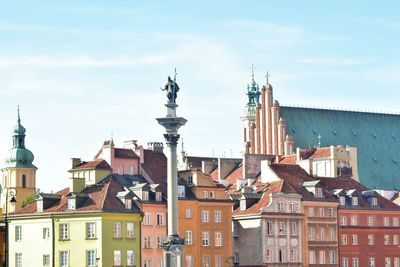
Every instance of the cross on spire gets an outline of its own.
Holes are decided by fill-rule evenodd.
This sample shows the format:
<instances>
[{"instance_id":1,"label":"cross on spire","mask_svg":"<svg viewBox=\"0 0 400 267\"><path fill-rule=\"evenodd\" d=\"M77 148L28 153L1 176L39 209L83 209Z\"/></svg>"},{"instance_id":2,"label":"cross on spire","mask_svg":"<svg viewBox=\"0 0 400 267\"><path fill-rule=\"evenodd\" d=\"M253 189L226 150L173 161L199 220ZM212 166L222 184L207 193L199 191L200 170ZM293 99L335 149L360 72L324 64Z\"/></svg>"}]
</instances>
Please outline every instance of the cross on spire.
<instances>
[{"instance_id":1,"label":"cross on spire","mask_svg":"<svg viewBox=\"0 0 400 267\"><path fill-rule=\"evenodd\" d=\"M20 119L20 107L18 103L17 107L18 121L19 124L21 120Z\"/></svg>"},{"instance_id":2,"label":"cross on spire","mask_svg":"<svg viewBox=\"0 0 400 267\"><path fill-rule=\"evenodd\" d=\"M268 71L267 71L265 76L267 85L269 85L269 79L270 75Z\"/></svg>"},{"instance_id":3,"label":"cross on spire","mask_svg":"<svg viewBox=\"0 0 400 267\"><path fill-rule=\"evenodd\" d=\"M255 68L253 64L251 65L252 77L252 81L254 81L254 70Z\"/></svg>"}]
</instances>

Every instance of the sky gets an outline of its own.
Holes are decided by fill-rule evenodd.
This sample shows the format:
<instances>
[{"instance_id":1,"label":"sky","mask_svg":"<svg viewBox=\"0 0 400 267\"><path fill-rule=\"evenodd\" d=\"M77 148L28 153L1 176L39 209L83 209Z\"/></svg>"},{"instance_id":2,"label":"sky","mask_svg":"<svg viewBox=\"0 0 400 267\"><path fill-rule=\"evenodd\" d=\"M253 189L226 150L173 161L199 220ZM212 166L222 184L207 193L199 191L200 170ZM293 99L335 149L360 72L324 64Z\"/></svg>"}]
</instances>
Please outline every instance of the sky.
<instances>
[{"instance_id":1,"label":"sky","mask_svg":"<svg viewBox=\"0 0 400 267\"><path fill-rule=\"evenodd\" d=\"M46 192L56 191L69 185L70 158L75 156L90 161L106 139L113 138L117 146L121 146L124 140L134 139L146 147L148 142L163 141L163 128L154 120L165 115L165 94L160 89L177 67L177 81L181 89L177 97L178 115L189 120L180 130L186 152L190 155L239 157L243 147L241 118L246 102L246 86L251 80L251 64L255 65L254 74L257 83L265 85L265 73L269 72L275 98L283 105L308 106L399 113L400 83L400 20L398 15L400 1L320 1L139 1L62 1L0 1L0 154L4 159L12 145L11 132L16 123L18 102L21 107L22 124L27 128L26 146L36 155L34 163L38 168L37 187Z\"/></svg>"}]
</instances>

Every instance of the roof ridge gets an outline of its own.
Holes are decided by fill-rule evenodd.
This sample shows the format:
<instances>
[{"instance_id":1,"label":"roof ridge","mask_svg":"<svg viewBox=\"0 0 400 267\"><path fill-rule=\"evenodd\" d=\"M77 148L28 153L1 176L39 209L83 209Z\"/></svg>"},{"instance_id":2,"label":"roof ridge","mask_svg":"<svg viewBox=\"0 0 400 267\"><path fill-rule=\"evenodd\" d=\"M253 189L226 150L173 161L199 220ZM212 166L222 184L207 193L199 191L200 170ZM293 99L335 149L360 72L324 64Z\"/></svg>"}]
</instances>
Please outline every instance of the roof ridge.
<instances>
[{"instance_id":1,"label":"roof ridge","mask_svg":"<svg viewBox=\"0 0 400 267\"><path fill-rule=\"evenodd\" d=\"M102 204L101 205L100 210L104 210L104 205L107 198L108 192L110 185L110 184L114 177L111 174L111 176L108 183L107 183L104 195L102 200Z\"/></svg>"}]
</instances>

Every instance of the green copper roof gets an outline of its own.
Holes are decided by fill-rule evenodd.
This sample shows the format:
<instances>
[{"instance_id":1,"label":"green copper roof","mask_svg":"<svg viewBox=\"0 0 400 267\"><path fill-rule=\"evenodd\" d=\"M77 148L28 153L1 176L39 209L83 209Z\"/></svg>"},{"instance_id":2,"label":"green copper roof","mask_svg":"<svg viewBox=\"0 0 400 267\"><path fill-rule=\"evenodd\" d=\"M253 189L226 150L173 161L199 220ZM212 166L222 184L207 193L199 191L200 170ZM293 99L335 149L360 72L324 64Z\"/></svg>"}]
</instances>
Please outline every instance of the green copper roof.
<instances>
[{"instance_id":1,"label":"green copper roof","mask_svg":"<svg viewBox=\"0 0 400 267\"><path fill-rule=\"evenodd\" d=\"M318 142L318 136L321 135L321 146L338 145L346 145L357 147L358 151L358 169L360 182L370 188L385 189L389 190L394 189L400 189L400 116L398 115L358 112L291 107L281 106L280 113L281 117L286 118L287 128L287 132L294 137L295 147L314 147Z\"/></svg>"}]
</instances>

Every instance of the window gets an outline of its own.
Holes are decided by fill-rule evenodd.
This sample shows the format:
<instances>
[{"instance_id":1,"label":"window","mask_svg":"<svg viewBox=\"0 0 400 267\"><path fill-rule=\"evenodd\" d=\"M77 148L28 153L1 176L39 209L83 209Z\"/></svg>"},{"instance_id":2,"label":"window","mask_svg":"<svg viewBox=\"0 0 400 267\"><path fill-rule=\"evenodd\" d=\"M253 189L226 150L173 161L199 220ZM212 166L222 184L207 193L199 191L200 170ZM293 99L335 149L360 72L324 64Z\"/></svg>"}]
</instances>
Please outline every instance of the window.
<instances>
[{"instance_id":1,"label":"window","mask_svg":"<svg viewBox=\"0 0 400 267\"><path fill-rule=\"evenodd\" d=\"M236 252L234 254L233 262L235 263L239 263L239 254L240 253Z\"/></svg>"},{"instance_id":2,"label":"window","mask_svg":"<svg viewBox=\"0 0 400 267\"><path fill-rule=\"evenodd\" d=\"M273 235L273 222L269 221L267 221L266 225L266 229L267 235Z\"/></svg>"},{"instance_id":3,"label":"window","mask_svg":"<svg viewBox=\"0 0 400 267\"><path fill-rule=\"evenodd\" d=\"M86 262L88 267L96 266L96 255L94 250L90 250L86 252Z\"/></svg>"},{"instance_id":4,"label":"window","mask_svg":"<svg viewBox=\"0 0 400 267\"><path fill-rule=\"evenodd\" d=\"M215 255L215 267L222 267L222 255Z\"/></svg>"},{"instance_id":5,"label":"window","mask_svg":"<svg viewBox=\"0 0 400 267\"><path fill-rule=\"evenodd\" d=\"M330 236L329 241L336 241L336 233L335 228L331 227L330 230Z\"/></svg>"},{"instance_id":6,"label":"window","mask_svg":"<svg viewBox=\"0 0 400 267\"><path fill-rule=\"evenodd\" d=\"M151 225L151 214L149 213L145 213L144 216L144 225Z\"/></svg>"},{"instance_id":7,"label":"window","mask_svg":"<svg viewBox=\"0 0 400 267\"><path fill-rule=\"evenodd\" d=\"M278 212L284 212L285 209L284 204L283 202L278 202Z\"/></svg>"},{"instance_id":8,"label":"window","mask_svg":"<svg viewBox=\"0 0 400 267\"><path fill-rule=\"evenodd\" d=\"M358 236L354 234L352 236L352 245L357 245L358 243Z\"/></svg>"},{"instance_id":9,"label":"window","mask_svg":"<svg viewBox=\"0 0 400 267\"><path fill-rule=\"evenodd\" d=\"M216 194L215 193L214 191L210 191L209 194L209 198L211 199L215 199Z\"/></svg>"},{"instance_id":10,"label":"window","mask_svg":"<svg viewBox=\"0 0 400 267\"><path fill-rule=\"evenodd\" d=\"M399 218L395 217L392 219L393 226L397 226L395 227L399 226Z\"/></svg>"},{"instance_id":11,"label":"window","mask_svg":"<svg viewBox=\"0 0 400 267\"><path fill-rule=\"evenodd\" d=\"M316 256L315 251L311 251L310 249L309 254L309 263L312 264L316 264Z\"/></svg>"},{"instance_id":12,"label":"window","mask_svg":"<svg viewBox=\"0 0 400 267\"><path fill-rule=\"evenodd\" d=\"M75 210L76 208L76 198L69 198L68 201L68 209L71 210Z\"/></svg>"},{"instance_id":13,"label":"window","mask_svg":"<svg viewBox=\"0 0 400 267\"><path fill-rule=\"evenodd\" d=\"M127 266L134 266L135 264L135 260L134 251L132 250L127 250Z\"/></svg>"},{"instance_id":14,"label":"window","mask_svg":"<svg viewBox=\"0 0 400 267\"><path fill-rule=\"evenodd\" d=\"M371 200L372 207L373 206L375 207L378 206L378 202L376 197L373 197Z\"/></svg>"},{"instance_id":15,"label":"window","mask_svg":"<svg viewBox=\"0 0 400 267\"><path fill-rule=\"evenodd\" d=\"M15 241L21 241L22 239L22 226L15 226Z\"/></svg>"},{"instance_id":16,"label":"window","mask_svg":"<svg viewBox=\"0 0 400 267\"><path fill-rule=\"evenodd\" d=\"M266 252L266 262L271 263L273 260L273 253L271 249L267 249Z\"/></svg>"},{"instance_id":17,"label":"window","mask_svg":"<svg viewBox=\"0 0 400 267\"><path fill-rule=\"evenodd\" d=\"M208 199L208 191L203 191L204 195L204 199Z\"/></svg>"},{"instance_id":18,"label":"window","mask_svg":"<svg viewBox=\"0 0 400 267\"><path fill-rule=\"evenodd\" d=\"M319 187L315 188L315 196L319 198L323 197L322 190L322 188L317 188Z\"/></svg>"},{"instance_id":19,"label":"window","mask_svg":"<svg viewBox=\"0 0 400 267\"><path fill-rule=\"evenodd\" d=\"M121 230L121 222L115 222L114 224L113 233L113 237L116 238L120 238L122 237Z\"/></svg>"},{"instance_id":20,"label":"window","mask_svg":"<svg viewBox=\"0 0 400 267\"><path fill-rule=\"evenodd\" d=\"M346 226L347 224L347 217L345 216L341 216L340 219L340 225L342 226Z\"/></svg>"},{"instance_id":21,"label":"window","mask_svg":"<svg viewBox=\"0 0 400 267\"><path fill-rule=\"evenodd\" d=\"M345 206L346 202L346 200L344 196L340 196L339 199L339 203L341 206Z\"/></svg>"},{"instance_id":22,"label":"window","mask_svg":"<svg viewBox=\"0 0 400 267\"><path fill-rule=\"evenodd\" d=\"M114 266L121 266L122 262L121 264L121 251L119 250L114 250L114 254L113 263Z\"/></svg>"},{"instance_id":23,"label":"window","mask_svg":"<svg viewBox=\"0 0 400 267\"><path fill-rule=\"evenodd\" d=\"M369 234L368 237L368 245L374 245L374 235L373 234Z\"/></svg>"},{"instance_id":24,"label":"window","mask_svg":"<svg viewBox=\"0 0 400 267\"><path fill-rule=\"evenodd\" d=\"M325 251L319 251L319 263L322 264L326 264L326 256Z\"/></svg>"},{"instance_id":25,"label":"window","mask_svg":"<svg viewBox=\"0 0 400 267\"><path fill-rule=\"evenodd\" d=\"M188 231L186 231L185 234L185 244L190 245L194 244L193 243L193 238L192 231L190 230Z\"/></svg>"},{"instance_id":26,"label":"window","mask_svg":"<svg viewBox=\"0 0 400 267\"><path fill-rule=\"evenodd\" d=\"M390 222L388 217L384 217L383 220L383 226L388 227L386 226L390 226Z\"/></svg>"},{"instance_id":27,"label":"window","mask_svg":"<svg viewBox=\"0 0 400 267\"><path fill-rule=\"evenodd\" d=\"M399 236L397 235L393 235L393 245L399 245Z\"/></svg>"},{"instance_id":28,"label":"window","mask_svg":"<svg viewBox=\"0 0 400 267\"><path fill-rule=\"evenodd\" d=\"M86 238L88 239L92 239L96 237L95 224L94 222L88 222L90 223L86 223Z\"/></svg>"},{"instance_id":29,"label":"window","mask_svg":"<svg viewBox=\"0 0 400 267\"><path fill-rule=\"evenodd\" d=\"M324 217L325 215L325 213L324 210L325 212L324 208L319 208L319 215L320 217Z\"/></svg>"},{"instance_id":30,"label":"window","mask_svg":"<svg viewBox=\"0 0 400 267\"><path fill-rule=\"evenodd\" d=\"M134 175L134 165L129 165L129 175Z\"/></svg>"},{"instance_id":31,"label":"window","mask_svg":"<svg viewBox=\"0 0 400 267\"><path fill-rule=\"evenodd\" d=\"M186 219L191 219L192 217L192 209L190 208L186 208L186 210L185 215Z\"/></svg>"},{"instance_id":32,"label":"window","mask_svg":"<svg viewBox=\"0 0 400 267\"><path fill-rule=\"evenodd\" d=\"M359 263L358 258L352 258L352 267L359 267Z\"/></svg>"},{"instance_id":33,"label":"window","mask_svg":"<svg viewBox=\"0 0 400 267\"><path fill-rule=\"evenodd\" d=\"M69 237L68 224L64 223L61 223L60 226L60 240L65 240L69 239Z\"/></svg>"},{"instance_id":34,"label":"window","mask_svg":"<svg viewBox=\"0 0 400 267\"><path fill-rule=\"evenodd\" d=\"M290 256L289 258L290 262L297 262L298 260L298 253L297 249L291 249L290 252Z\"/></svg>"},{"instance_id":35,"label":"window","mask_svg":"<svg viewBox=\"0 0 400 267\"><path fill-rule=\"evenodd\" d=\"M390 245L390 236L388 235L384 235L384 245Z\"/></svg>"},{"instance_id":36,"label":"window","mask_svg":"<svg viewBox=\"0 0 400 267\"><path fill-rule=\"evenodd\" d=\"M157 237L157 248L162 248L163 246L163 239L165 239L161 236Z\"/></svg>"},{"instance_id":37,"label":"window","mask_svg":"<svg viewBox=\"0 0 400 267\"><path fill-rule=\"evenodd\" d=\"M201 221L204 222L209 222L209 211L207 210L202 210L201 213Z\"/></svg>"},{"instance_id":38,"label":"window","mask_svg":"<svg viewBox=\"0 0 400 267\"><path fill-rule=\"evenodd\" d=\"M184 266L189 267L193 267L193 260L192 255L186 255L186 265Z\"/></svg>"},{"instance_id":39,"label":"window","mask_svg":"<svg viewBox=\"0 0 400 267\"><path fill-rule=\"evenodd\" d=\"M187 178L188 184L193 184L193 178L194 177L190 176Z\"/></svg>"},{"instance_id":40,"label":"window","mask_svg":"<svg viewBox=\"0 0 400 267\"><path fill-rule=\"evenodd\" d=\"M331 217L336 217L335 214L335 209L333 208L329 208L328 211L328 216Z\"/></svg>"},{"instance_id":41,"label":"window","mask_svg":"<svg viewBox=\"0 0 400 267\"><path fill-rule=\"evenodd\" d=\"M27 186L27 181L26 176L24 173L22 176L22 188L26 188Z\"/></svg>"},{"instance_id":42,"label":"window","mask_svg":"<svg viewBox=\"0 0 400 267\"><path fill-rule=\"evenodd\" d=\"M151 247L151 238L149 236L145 236L147 237L144 237L144 248L146 249L150 249Z\"/></svg>"},{"instance_id":43,"label":"window","mask_svg":"<svg viewBox=\"0 0 400 267\"><path fill-rule=\"evenodd\" d=\"M279 249L278 254L278 262L282 262L280 263L286 262L286 250L284 249Z\"/></svg>"},{"instance_id":44,"label":"window","mask_svg":"<svg viewBox=\"0 0 400 267\"><path fill-rule=\"evenodd\" d=\"M69 252L67 251L60 251L60 267L68 267L69 265Z\"/></svg>"},{"instance_id":45,"label":"window","mask_svg":"<svg viewBox=\"0 0 400 267\"><path fill-rule=\"evenodd\" d=\"M127 222L127 238L134 238L134 223L132 222Z\"/></svg>"},{"instance_id":46,"label":"window","mask_svg":"<svg viewBox=\"0 0 400 267\"><path fill-rule=\"evenodd\" d=\"M326 233L325 228L320 228L320 241L326 241Z\"/></svg>"},{"instance_id":47,"label":"window","mask_svg":"<svg viewBox=\"0 0 400 267\"><path fill-rule=\"evenodd\" d=\"M288 205L290 205L290 210L292 213L296 213L297 211L297 203L292 202Z\"/></svg>"},{"instance_id":48,"label":"window","mask_svg":"<svg viewBox=\"0 0 400 267\"><path fill-rule=\"evenodd\" d=\"M38 199L36 202L37 208L37 212L43 212L43 201L42 199Z\"/></svg>"},{"instance_id":49,"label":"window","mask_svg":"<svg viewBox=\"0 0 400 267\"><path fill-rule=\"evenodd\" d=\"M278 234L281 235L285 235L286 233L286 226L285 222L279 222L278 225Z\"/></svg>"},{"instance_id":50,"label":"window","mask_svg":"<svg viewBox=\"0 0 400 267\"><path fill-rule=\"evenodd\" d=\"M309 237L310 241L314 241L315 239L315 228L311 227L310 226L309 233Z\"/></svg>"},{"instance_id":51,"label":"window","mask_svg":"<svg viewBox=\"0 0 400 267\"><path fill-rule=\"evenodd\" d=\"M128 209L132 209L132 199L125 199L125 208Z\"/></svg>"},{"instance_id":52,"label":"window","mask_svg":"<svg viewBox=\"0 0 400 267\"><path fill-rule=\"evenodd\" d=\"M309 207L308 209L308 213L309 217L314 217L314 207Z\"/></svg>"},{"instance_id":53,"label":"window","mask_svg":"<svg viewBox=\"0 0 400 267\"><path fill-rule=\"evenodd\" d=\"M211 267L211 257L208 255L203 255L202 258L202 267Z\"/></svg>"},{"instance_id":54,"label":"window","mask_svg":"<svg viewBox=\"0 0 400 267\"><path fill-rule=\"evenodd\" d=\"M233 222L233 236L234 238L238 238L239 236L239 229L238 224L237 222Z\"/></svg>"},{"instance_id":55,"label":"window","mask_svg":"<svg viewBox=\"0 0 400 267\"><path fill-rule=\"evenodd\" d=\"M386 257L385 260L385 267L391 267L391 258Z\"/></svg>"},{"instance_id":56,"label":"window","mask_svg":"<svg viewBox=\"0 0 400 267\"><path fill-rule=\"evenodd\" d=\"M164 225L164 215L162 214L157 214L157 225Z\"/></svg>"},{"instance_id":57,"label":"window","mask_svg":"<svg viewBox=\"0 0 400 267\"><path fill-rule=\"evenodd\" d=\"M291 222L291 235L296 235L298 234L297 227L297 222Z\"/></svg>"},{"instance_id":58,"label":"window","mask_svg":"<svg viewBox=\"0 0 400 267\"><path fill-rule=\"evenodd\" d=\"M347 257L343 257L342 260L342 267L349 267L348 262L348 258Z\"/></svg>"},{"instance_id":59,"label":"window","mask_svg":"<svg viewBox=\"0 0 400 267\"><path fill-rule=\"evenodd\" d=\"M144 201L148 201L149 199L149 192L147 191L143 191L142 196L142 200Z\"/></svg>"},{"instance_id":60,"label":"window","mask_svg":"<svg viewBox=\"0 0 400 267\"><path fill-rule=\"evenodd\" d=\"M15 266L18 267L22 267L22 253L15 253Z\"/></svg>"},{"instance_id":61,"label":"window","mask_svg":"<svg viewBox=\"0 0 400 267\"><path fill-rule=\"evenodd\" d=\"M219 223L222 221L222 215L221 211L214 211L214 222Z\"/></svg>"},{"instance_id":62,"label":"window","mask_svg":"<svg viewBox=\"0 0 400 267\"><path fill-rule=\"evenodd\" d=\"M352 205L354 206L358 206L358 197L354 196L352 198Z\"/></svg>"},{"instance_id":63,"label":"window","mask_svg":"<svg viewBox=\"0 0 400 267\"><path fill-rule=\"evenodd\" d=\"M372 257L370 257L368 261L368 267L375 267L375 259Z\"/></svg>"},{"instance_id":64,"label":"window","mask_svg":"<svg viewBox=\"0 0 400 267\"><path fill-rule=\"evenodd\" d=\"M352 216L351 219L351 224L352 226L356 226L357 224L357 217L356 216Z\"/></svg>"},{"instance_id":65,"label":"window","mask_svg":"<svg viewBox=\"0 0 400 267\"><path fill-rule=\"evenodd\" d=\"M215 232L215 246L219 246L218 247L222 246L222 233L220 232Z\"/></svg>"},{"instance_id":66,"label":"window","mask_svg":"<svg viewBox=\"0 0 400 267\"><path fill-rule=\"evenodd\" d=\"M209 232L202 232L202 246L210 246L209 237Z\"/></svg>"},{"instance_id":67,"label":"window","mask_svg":"<svg viewBox=\"0 0 400 267\"><path fill-rule=\"evenodd\" d=\"M156 201L162 201L162 193L160 192L156 192Z\"/></svg>"},{"instance_id":68,"label":"window","mask_svg":"<svg viewBox=\"0 0 400 267\"><path fill-rule=\"evenodd\" d=\"M185 197L185 187L183 186L178 185L177 190L178 197Z\"/></svg>"},{"instance_id":69,"label":"window","mask_svg":"<svg viewBox=\"0 0 400 267\"><path fill-rule=\"evenodd\" d=\"M123 175L124 173L124 165L122 164L120 164L118 168L118 174Z\"/></svg>"},{"instance_id":70,"label":"window","mask_svg":"<svg viewBox=\"0 0 400 267\"><path fill-rule=\"evenodd\" d=\"M336 251L332 250L330 250L329 253L329 264L335 264L336 262Z\"/></svg>"},{"instance_id":71,"label":"window","mask_svg":"<svg viewBox=\"0 0 400 267\"><path fill-rule=\"evenodd\" d=\"M151 259L145 259L144 262L144 267L151 267Z\"/></svg>"},{"instance_id":72,"label":"window","mask_svg":"<svg viewBox=\"0 0 400 267\"><path fill-rule=\"evenodd\" d=\"M43 266L50 266L50 255L48 254L44 254L43 257Z\"/></svg>"},{"instance_id":73,"label":"window","mask_svg":"<svg viewBox=\"0 0 400 267\"><path fill-rule=\"evenodd\" d=\"M343 234L341 236L341 244L343 245L347 245L348 241L347 240L347 235Z\"/></svg>"},{"instance_id":74,"label":"window","mask_svg":"<svg viewBox=\"0 0 400 267\"><path fill-rule=\"evenodd\" d=\"M374 226L374 218L372 217L368 217L367 220L367 225L370 226Z\"/></svg>"},{"instance_id":75,"label":"window","mask_svg":"<svg viewBox=\"0 0 400 267\"><path fill-rule=\"evenodd\" d=\"M394 266L392 267L400 267L400 258L399 257L395 257L394 260L394 265L393 263Z\"/></svg>"}]
</instances>

